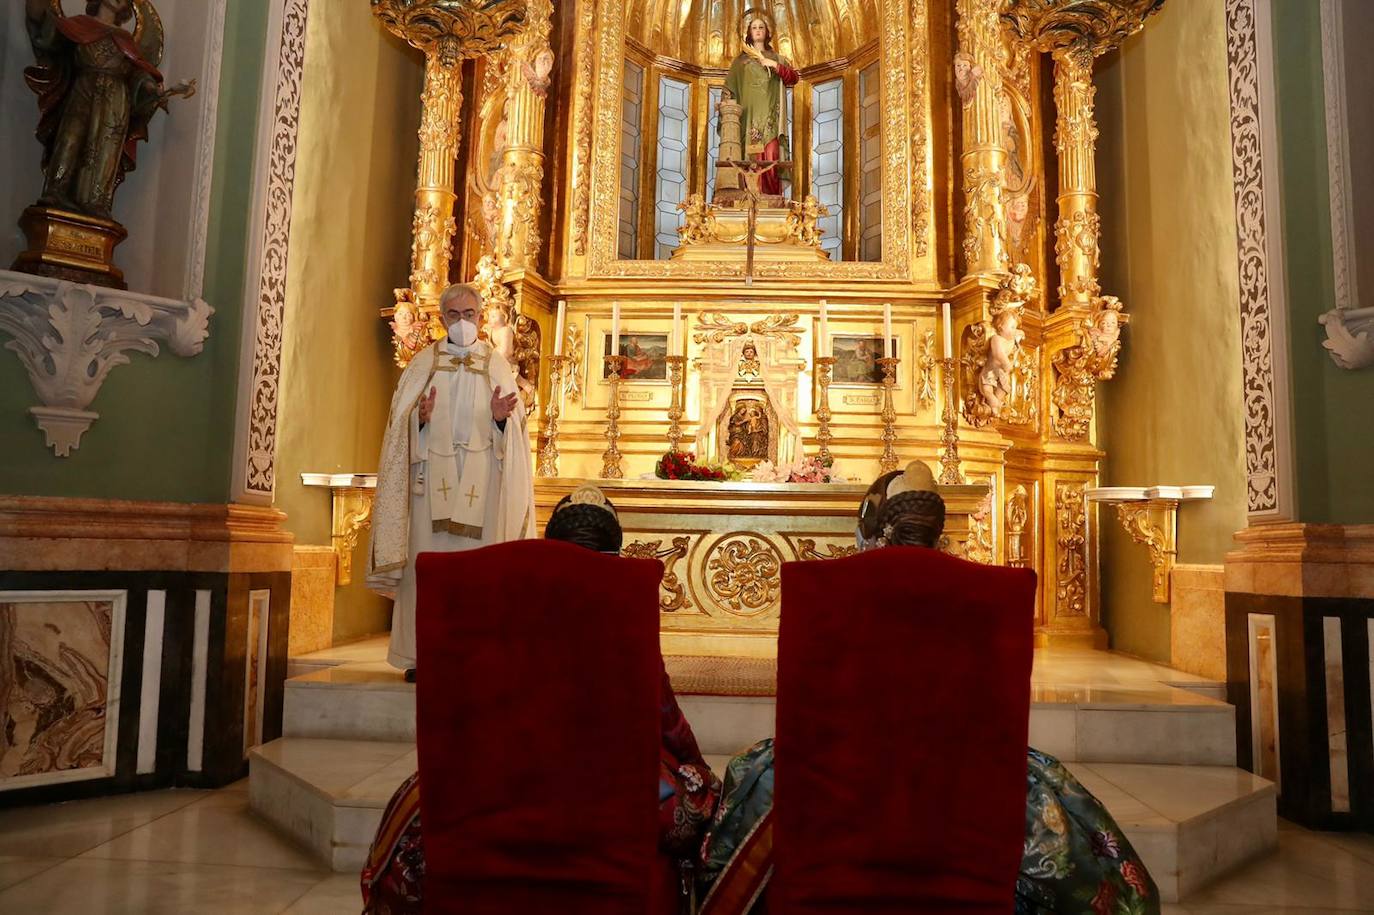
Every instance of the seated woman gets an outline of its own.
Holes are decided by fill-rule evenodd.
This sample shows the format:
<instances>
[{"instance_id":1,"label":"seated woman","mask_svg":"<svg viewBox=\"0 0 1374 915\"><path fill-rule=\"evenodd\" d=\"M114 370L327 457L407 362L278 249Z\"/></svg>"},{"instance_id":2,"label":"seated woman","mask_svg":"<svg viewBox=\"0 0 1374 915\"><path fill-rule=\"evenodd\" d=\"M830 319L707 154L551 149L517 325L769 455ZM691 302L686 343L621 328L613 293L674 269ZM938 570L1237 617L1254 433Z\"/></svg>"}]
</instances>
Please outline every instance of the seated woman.
<instances>
[{"instance_id":1,"label":"seated woman","mask_svg":"<svg viewBox=\"0 0 1374 915\"><path fill-rule=\"evenodd\" d=\"M1014 912L1029 915L1086 912L1127 912L1153 915L1161 910L1158 892L1142 862L1105 808L1057 760L1032 748L1027 753L1027 792L1023 856L1015 890ZM703 846L698 895L703 898L700 915L738 915L766 910L761 902L772 867L770 844L756 838L769 832L759 828L772 813L774 742L767 738L732 760L726 772L723 799ZM903 472L892 471L876 480L861 503L856 537L860 551L895 545L935 548L944 529L945 507L928 466L915 461Z\"/></svg>"},{"instance_id":2,"label":"seated woman","mask_svg":"<svg viewBox=\"0 0 1374 915\"><path fill-rule=\"evenodd\" d=\"M660 851L676 860L685 873L699 852L701 837L715 810L722 785L704 761L690 726L678 705L665 669L661 681L661 759L659 793ZM421 912L425 866L420 821L419 773L402 783L387 806L361 877L364 915L407 915ZM619 554L623 533L613 506L596 486L583 486L557 504L546 527L545 538L570 542L598 552Z\"/></svg>"}]
</instances>

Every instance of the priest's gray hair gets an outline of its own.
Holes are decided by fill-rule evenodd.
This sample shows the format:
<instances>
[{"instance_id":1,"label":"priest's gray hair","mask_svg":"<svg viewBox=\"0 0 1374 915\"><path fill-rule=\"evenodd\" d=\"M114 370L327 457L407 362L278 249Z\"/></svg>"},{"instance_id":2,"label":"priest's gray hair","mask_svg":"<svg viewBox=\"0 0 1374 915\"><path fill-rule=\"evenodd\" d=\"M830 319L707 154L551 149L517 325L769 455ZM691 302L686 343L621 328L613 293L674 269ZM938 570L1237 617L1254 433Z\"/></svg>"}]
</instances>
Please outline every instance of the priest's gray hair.
<instances>
[{"instance_id":1,"label":"priest's gray hair","mask_svg":"<svg viewBox=\"0 0 1374 915\"><path fill-rule=\"evenodd\" d=\"M475 285L470 283L457 283L447 287L440 296L440 309L444 307L452 300L466 295L475 307L480 310L484 304L481 294Z\"/></svg>"}]
</instances>

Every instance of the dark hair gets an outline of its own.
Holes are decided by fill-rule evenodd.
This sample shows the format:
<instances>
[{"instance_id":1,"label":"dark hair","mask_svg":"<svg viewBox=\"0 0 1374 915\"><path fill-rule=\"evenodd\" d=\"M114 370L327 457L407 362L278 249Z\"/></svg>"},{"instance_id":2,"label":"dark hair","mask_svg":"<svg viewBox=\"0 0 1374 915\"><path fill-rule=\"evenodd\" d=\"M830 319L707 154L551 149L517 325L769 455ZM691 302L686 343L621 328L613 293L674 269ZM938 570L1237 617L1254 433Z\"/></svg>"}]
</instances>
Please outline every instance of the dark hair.
<instances>
[{"instance_id":1,"label":"dark hair","mask_svg":"<svg viewBox=\"0 0 1374 915\"><path fill-rule=\"evenodd\" d=\"M544 535L546 539L565 541L597 552L619 553L623 543L623 530L614 512L593 504L571 504L571 496L564 496L556 506L546 526Z\"/></svg>"},{"instance_id":2,"label":"dark hair","mask_svg":"<svg viewBox=\"0 0 1374 915\"><path fill-rule=\"evenodd\" d=\"M888 486L897 477L901 475L903 471L891 471L880 476L872 483L860 504L858 527L865 541L873 542L881 535L880 511L887 498L886 494Z\"/></svg>"},{"instance_id":3,"label":"dark hair","mask_svg":"<svg viewBox=\"0 0 1374 915\"><path fill-rule=\"evenodd\" d=\"M121 25L129 20L134 14L134 12L132 0L125 0L123 7L116 13L115 20L115 25ZM103 4L102 0L87 0L85 9L88 16L94 16L98 14Z\"/></svg>"},{"instance_id":4,"label":"dark hair","mask_svg":"<svg viewBox=\"0 0 1374 915\"><path fill-rule=\"evenodd\" d=\"M746 20L743 38L744 45L750 44L750 32L753 22L759 21L764 24L766 32L764 43L765 50L773 51L771 26L765 17L756 15L750 17Z\"/></svg>"},{"instance_id":5,"label":"dark hair","mask_svg":"<svg viewBox=\"0 0 1374 915\"><path fill-rule=\"evenodd\" d=\"M889 545L918 546L934 548L942 535L945 522L946 510L943 498L938 493L922 490L902 492L887 499L878 511L878 527L881 535Z\"/></svg>"}]
</instances>

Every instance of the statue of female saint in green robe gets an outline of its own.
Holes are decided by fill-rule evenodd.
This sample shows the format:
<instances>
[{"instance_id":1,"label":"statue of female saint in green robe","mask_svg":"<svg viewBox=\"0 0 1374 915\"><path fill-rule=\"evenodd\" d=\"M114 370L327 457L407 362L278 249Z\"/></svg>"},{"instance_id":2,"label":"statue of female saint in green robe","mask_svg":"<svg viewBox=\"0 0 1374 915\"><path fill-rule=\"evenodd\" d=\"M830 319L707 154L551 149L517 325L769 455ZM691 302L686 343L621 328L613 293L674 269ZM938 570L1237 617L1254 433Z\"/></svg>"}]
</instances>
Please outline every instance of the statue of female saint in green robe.
<instances>
[{"instance_id":1,"label":"statue of female saint in green robe","mask_svg":"<svg viewBox=\"0 0 1374 915\"><path fill-rule=\"evenodd\" d=\"M771 28L762 17L753 17L748 21L743 48L732 63L725 81L725 90L741 107L741 139L746 157L762 161L791 160L790 144L786 135L785 98L784 88L797 84L800 75L773 49ZM773 169L761 176L760 193L764 195L782 194L780 169Z\"/></svg>"}]
</instances>

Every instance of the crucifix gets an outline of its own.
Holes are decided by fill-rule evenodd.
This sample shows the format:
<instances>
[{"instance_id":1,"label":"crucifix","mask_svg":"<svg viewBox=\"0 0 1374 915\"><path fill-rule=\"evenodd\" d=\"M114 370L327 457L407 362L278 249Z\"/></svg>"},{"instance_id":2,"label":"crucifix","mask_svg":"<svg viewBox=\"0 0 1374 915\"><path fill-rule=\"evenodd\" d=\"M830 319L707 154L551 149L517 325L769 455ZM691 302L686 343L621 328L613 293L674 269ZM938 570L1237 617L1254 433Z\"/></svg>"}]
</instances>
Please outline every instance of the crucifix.
<instances>
[{"instance_id":1,"label":"crucifix","mask_svg":"<svg viewBox=\"0 0 1374 915\"><path fill-rule=\"evenodd\" d=\"M464 496L467 498L469 508L471 507L478 496L475 485L470 487L470 491Z\"/></svg>"},{"instance_id":2,"label":"crucifix","mask_svg":"<svg viewBox=\"0 0 1374 915\"><path fill-rule=\"evenodd\" d=\"M778 160L768 161L746 159L744 160L721 160L717 162L717 168L733 168L738 170L744 178L745 190L749 200L749 207L746 242L747 247L745 284L752 285L755 247L758 204L761 193L761 183L763 176L778 167L790 167L791 162Z\"/></svg>"}]
</instances>

